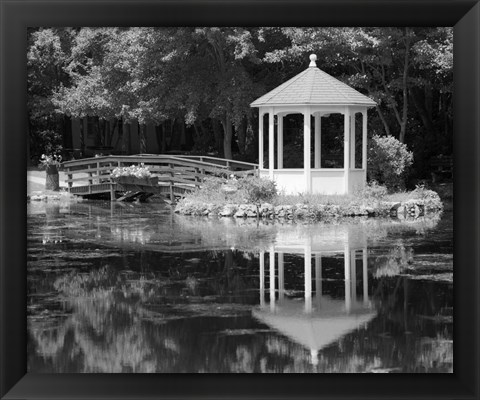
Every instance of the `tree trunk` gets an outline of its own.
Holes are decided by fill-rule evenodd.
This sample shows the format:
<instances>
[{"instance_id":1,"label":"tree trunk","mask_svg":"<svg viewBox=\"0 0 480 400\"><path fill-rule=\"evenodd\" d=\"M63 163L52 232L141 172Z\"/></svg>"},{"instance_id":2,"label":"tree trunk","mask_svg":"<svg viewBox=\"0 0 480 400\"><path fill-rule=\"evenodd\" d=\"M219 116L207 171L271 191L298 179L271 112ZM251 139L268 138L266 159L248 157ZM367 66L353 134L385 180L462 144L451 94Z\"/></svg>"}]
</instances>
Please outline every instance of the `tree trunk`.
<instances>
[{"instance_id":1,"label":"tree trunk","mask_svg":"<svg viewBox=\"0 0 480 400\"><path fill-rule=\"evenodd\" d=\"M419 90L413 87L410 91L411 96L414 105L419 114L421 120L428 134L432 134L433 130L433 123L431 119L431 115L428 110L426 106L427 106L427 102L422 100Z\"/></svg>"},{"instance_id":2,"label":"tree trunk","mask_svg":"<svg viewBox=\"0 0 480 400\"><path fill-rule=\"evenodd\" d=\"M116 149L120 141L120 148L121 154L126 154L126 146L125 139L123 133L123 120L121 117L118 121L118 137L115 146Z\"/></svg>"},{"instance_id":3,"label":"tree trunk","mask_svg":"<svg viewBox=\"0 0 480 400\"><path fill-rule=\"evenodd\" d=\"M131 137L131 125L129 121L124 127L125 127L125 131L126 135L125 136L127 140L127 145L126 147L129 155L132 154Z\"/></svg>"},{"instance_id":4,"label":"tree trunk","mask_svg":"<svg viewBox=\"0 0 480 400\"><path fill-rule=\"evenodd\" d=\"M80 145L82 157L85 153L85 138L84 121L84 117L81 117L80 120Z\"/></svg>"},{"instance_id":5,"label":"tree trunk","mask_svg":"<svg viewBox=\"0 0 480 400\"><path fill-rule=\"evenodd\" d=\"M172 125L172 131L170 145L170 149L173 150L180 150L182 137L181 132L178 131L178 129L173 130L174 127L178 128L178 122L175 120L173 120Z\"/></svg>"},{"instance_id":6,"label":"tree trunk","mask_svg":"<svg viewBox=\"0 0 480 400\"><path fill-rule=\"evenodd\" d=\"M155 134L158 148L159 152L161 151L162 141L162 126L161 124L157 124L156 126L155 124Z\"/></svg>"},{"instance_id":7,"label":"tree trunk","mask_svg":"<svg viewBox=\"0 0 480 400\"><path fill-rule=\"evenodd\" d=\"M219 120L217 119L213 119L212 122L213 129L215 140L217 151L221 154L219 155L223 156L223 147L222 142L223 142L221 125Z\"/></svg>"},{"instance_id":8,"label":"tree trunk","mask_svg":"<svg viewBox=\"0 0 480 400\"><path fill-rule=\"evenodd\" d=\"M383 124L385 131L386 135L390 136L391 134L389 125L388 125L386 120L383 114L383 113L378 105L376 106L376 110Z\"/></svg>"},{"instance_id":9,"label":"tree trunk","mask_svg":"<svg viewBox=\"0 0 480 400\"><path fill-rule=\"evenodd\" d=\"M237 131L238 141L239 150L241 155L245 155L246 151L246 140L247 122L246 118L242 118L241 124L240 125Z\"/></svg>"},{"instance_id":10,"label":"tree trunk","mask_svg":"<svg viewBox=\"0 0 480 400\"><path fill-rule=\"evenodd\" d=\"M45 189L47 190L58 191L59 189L59 175L58 170L56 165L48 165L46 168L46 178Z\"/></svg>"},{"instance_id":11,"label":"tree trunk","mask_svg":"<svg viewBox=\"0 0 480 400\"><path fill-rule=\"evenodd\" d=\"M162 134L161 151L163 153L165 153L167 148L166 143L166 129L165 122L163 122L162 125Z\"/></svg>"},{"instance_id":12,"label":"tree trunk","mask_svg":"<svg viewBox=\"0 0 480 400\"><path fill-rule=\"evenodd\" d=\"M233 159L232 152L232 139L233 133L232 122L228 113L225 117L223 124L224 130L224 138L223 142L224 158L227 159Z\"/></svg>"},{"instance_id":13,"label":"tree trunk","mask_svg":"<svg viewBox=\"0 0 480 400\"><path fill-rule=\"evenodd\" d=\"M399 141L404 144L405 140L406 130L407 125L408 109L408 79L409 57L410 47L409 28L405 28L405 32L406 36L404 64L402 80L403 100L403 108L401 124L400 128Z\"/></svg>"},{"instance_id":14,"label":"tree trunk","mask_svg":"<svg viewBox=\"0 0 480 400\"><path fill-rule=\"evenodd\" d=\"M143 125L139 125L139 129L140 149L139 149L141 154L145 153L147 152L146 133L146 124L141 124Z\"/></svg>"}]
</instances>

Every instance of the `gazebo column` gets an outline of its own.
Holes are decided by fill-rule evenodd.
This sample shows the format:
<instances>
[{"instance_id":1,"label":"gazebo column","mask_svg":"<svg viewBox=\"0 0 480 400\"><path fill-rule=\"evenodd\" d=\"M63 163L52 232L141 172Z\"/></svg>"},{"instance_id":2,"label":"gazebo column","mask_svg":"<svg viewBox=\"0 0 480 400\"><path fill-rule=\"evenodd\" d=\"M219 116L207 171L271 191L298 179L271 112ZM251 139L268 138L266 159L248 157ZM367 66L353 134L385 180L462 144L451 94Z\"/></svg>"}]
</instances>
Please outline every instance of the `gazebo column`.
<instances>
[{"instance_id":1,"label":"gazebo column","mask_svg":"<svg viewBox=\"0 0 480 400\"><path fill-rule=\"evenodd\" d=\"M265 295L264 291L265 283L264 285L265 275L265 252L261 251L259 254L259 259L260 279L260 286L259 290L260 302L260 306L263 308L265 305Z\"/></svg>"},{"instance_id":2,"label":"gazebo column","mask_svg":"<svg viewBox=\"0 0 480 400\"><path fill-rule=\"evenodd\" d=\"M259 158L258 156L259 162L259 169L263 169L264 167L263 162L264 162L263 158L264 152L264 139L263 135L264 125L264 113L263 113L260 108L259 115Z\"/></svg>"},{"instance_id":3,"label":"gazebo column","mask_svg":"<svg viewBox=\"0 0 480 400\"><path fill-rule=\"evenodd\" d=\"M363 249L362 250L362 258L363 266L362 264L363 270L363 299L364 305L368 305L369 301L368 296L368 258L367 249L365 248Z\"/></svg>"},{"instance_id":4,"label":"gazebo column","mask_svg":"<svg viewBox=\"0 0 480 400\"><path fill-rule=\"evenodd\" d=\"M321 300L322 292L322 258L321 254L316 254L315 257L315 295L317 303L320 304Z\"/></svg>"},{"instance_id":5,"label":"gazebo column","mask_svg":"<svg viewBox=\"0 0 480 400\"><path fill-rule=\"evenodd\" d=\"M350 114L350 167L351 169L355 169L355 147L356 143L355 138L356 134L355 129L355 113Z\"/></svg>"},{"instance_id":6,"label":"gazebo column","mask_svg":"<svg viewBox=\"0 0 480 400\"><path fill-rule=\"evenodd\" d=\"M279 300L283 300L285 291L284 284L284 253L279 251L278 256L278 284Z\"/></svg>"},{"instance_id":7,"label":"gazebo column","mask_svg":"<svg viewBox=\"0 0 480 400\"><path fill-rule=\"evenodd\" d=\"M362 112L362 168L364 171L364 182L366 182L367 164L367 112L366 110Z\"/></svg>"},{"instance_id":8,"label":"gazebo column","mask_svg":"<svg viewBox=\"0 0 480 400\"><path fill-rule=\"evenodd\" d=\"M275 253L273 248L271 248L269 252L269 281L270 303L270 307L271 311L275 311Z\"/></svg>"},{"instance_id":9,"label":"gazebo column","mask_svg":"<svg viewBox=\"0 0 480 400\"><path fill-rule=\"evenodd\" d=\"M351 287L352 295L351 293L352 303L355 304L356 302L356 295L357 297L356 288L356 252L355 250L351 250L350 261L350 265L351 265L350 269L351 273Z\"/></svg>"},{"instance_id":10,"label":"gazebo column","mask_svg":"<svg viewBox=\"0 0 480 400\"><path fill-rule=\"evenodd\" d=\"M277 169L282 169L283 167L283 114L277 114Z\"/></svg>"},{"instance_id":11,"label":"gazebo column","mask_svg":"<svg viewBox=\"0 0 480 400\"><path fill-rule=\"evenodd\" d=\"M317 168L321 168L321 119L322 115L320 113L316 113L315 116L315 123L314 130L315 134L314 143L314 168L319 169Z\"/></svg>"},{"instance_id":12,"label":"gazebo column","mask_svg":"<svg viewBox=\"0 0 480 400\"><path fill-rule=\"evenodd\" d=\"M344 253L344 265L345 287L345 308L347 313L350 313L351 307L351 285L350 256L350 252L348 246L345 246Z\"/></svg>"},{"instance_id":13,"label":"gazebo column","mask_svg":"<svg viewBox=\"0 0 480 400\"><path fill-rule=\"evenodd\" d=\"M305 290L304 294L305 306L305 313L312 313L312 280L311 249L311 245L306 245L304 251L305 251L304 258L304 286Z\"/></svg>"},{"instance_id":14,"label":"gazebo column","mask_svg":"<svg viewBox=\"0 0 480 400\"><path fill-rule=\"evenodd\" d=\"M305 193L311 193L311 157L310 153L311 149L311 112L310 107L306 107L303 114L304 116L304 169L305 189Z\"/></svg>"},{"instance_id":15,"label":"gazebo column","mask_svg":"<svg viewBox=\"0 0 480 400\"><path fill-rule=\"evenodd\" d=\"M346 195L349 191L349 149L350 127L350 109L346 107L344 117L344 192Z\"/></svg>"},{"instance_id":16,"label":"gazebo column","mask_svg":"<svg viewBox=\"0 0 480 400\"><path fill-rule=\"evenodd\" d=\"M270 179L273 179L274 173L274 121L274 117L273 108L270 108L269 111L269 175Z\"/></svg>"}]
</instances>

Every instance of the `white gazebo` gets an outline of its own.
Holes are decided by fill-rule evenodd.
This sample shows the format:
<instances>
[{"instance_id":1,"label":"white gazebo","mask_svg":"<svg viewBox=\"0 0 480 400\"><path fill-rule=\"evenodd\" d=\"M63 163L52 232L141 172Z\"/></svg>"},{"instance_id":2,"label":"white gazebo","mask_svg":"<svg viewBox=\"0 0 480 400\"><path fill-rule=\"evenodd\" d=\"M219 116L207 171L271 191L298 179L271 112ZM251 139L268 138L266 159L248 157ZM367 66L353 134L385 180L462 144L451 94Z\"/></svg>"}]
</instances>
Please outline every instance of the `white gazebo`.
<instances>
[{"instance_id":1,"label":"white gazebo","mask_svg":"<svg viewBox=\"0 0 480 400\"><path fill-rule=\"evenodd\" d=\"M371 320L376 317L377 313L369 297L368 280L368 262L367 241L368 237L363 225L357 225L290 226L277 232L274 244L270 246L268 258L265 251L259 251L259 305L251 312L256 319L310 350L312 364L318 364L318 354L321 349L335 342L352 331L366 327ZM322 259L343 254L344 261L344 298L333 298L325 294L322 285ZM285 286L285 254L304 255L304 299L289 298ZM362 283L363 289L358 297L357 268L361 265L362 271ZM265 297L267 282L269 296ZM269 264L266 266L266 257Z\"/></svg>"},{"instance_id":2,"label":"white gazebo","mask_svg":"<svg viewBox=\"0 0 480 400\"><path fill-rule=\"evenodd\" d=\"M277 187L289 194L306 193L349 194L364 187L366 180L367 156L367 109L376 105L373 100L319 69L316 65L316 55L311 54L309 68L289 80L251 103L251 107L259 107L259 168L261 177L268 177L277 182ZM344 114L344 168L321 168L321 119L335 113ZM283 168L283 120L287 114L304 114L304 135L303 168ZM357 139L355 133L355 116L358 112L362 115L362 150L361 167L355 168L355 145ZM268 143L269 164L267 169L263 166L264 114L269 114ZM314 160L312 169L311 150L311 115L314 115ZM277 168L275 168L275 116L277 116Z\"/></svg>"}]
</instances>

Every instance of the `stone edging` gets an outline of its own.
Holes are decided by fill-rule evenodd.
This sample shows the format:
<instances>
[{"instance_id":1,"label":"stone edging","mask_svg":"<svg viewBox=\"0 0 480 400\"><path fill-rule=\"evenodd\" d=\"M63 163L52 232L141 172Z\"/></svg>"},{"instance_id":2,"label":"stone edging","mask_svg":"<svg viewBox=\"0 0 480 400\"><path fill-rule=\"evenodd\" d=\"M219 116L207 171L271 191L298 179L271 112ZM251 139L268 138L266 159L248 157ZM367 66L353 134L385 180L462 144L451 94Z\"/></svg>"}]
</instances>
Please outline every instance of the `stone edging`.
<instances>
[{"instance_id":1,"label":"stone edging","mask_svg":"<svg viewBox=\"0 0 480 400\"><path fill-rule=\"evenodd\" d=\"M363 205L354 205L347 208L332 204L324 205L316 205L312 206L307 204L283 205L274 206L269 203L264 203L259 205L251 204L226 204L221 206L210 204L191 203L185 202L178 204L175 209L176 213L187 215L244 218L293 219L319 219L327 217L370 216L396 216L400 218L413 217L417 218L431 212L439 212L443 208L441 203L433 203L420 199L412 199L402 202L380 202L375 207Z\"/></svg>"}]
</instances>

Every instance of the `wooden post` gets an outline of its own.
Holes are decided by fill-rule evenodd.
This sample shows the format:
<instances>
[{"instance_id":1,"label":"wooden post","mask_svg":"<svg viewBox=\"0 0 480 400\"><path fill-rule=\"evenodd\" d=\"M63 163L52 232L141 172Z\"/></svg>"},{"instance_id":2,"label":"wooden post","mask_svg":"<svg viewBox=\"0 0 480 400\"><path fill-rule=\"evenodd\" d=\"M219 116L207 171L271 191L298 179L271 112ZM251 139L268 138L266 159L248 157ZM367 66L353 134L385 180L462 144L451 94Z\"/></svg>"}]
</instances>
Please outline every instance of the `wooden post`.
<instances>
[{"instance_id":1,"label":"wooden post","mask_svg":"<svg viewBox=\"0 0 480 400\"><path fill-rule=\"evenodd\" d=\"M173 184L174 176L174 168L173 164L169 164L169 165L171 176L169 187L170 193L170 198L172 205L175 201L175 200L173 188L174 182Z\"/></svg>"},{"instance_id":2,"label":"wooden post","mask_svg":"<svg viewBox=\"0 0 480 400\"><path fill-rule=\"evenodd\" d=\"M350 167L351 169L355 169L355 147L356 143L355 138L356 134L355 127L355 113L352 113L350 117Z\"/></svg>"},{"instance_id":3,"label":"wooden post","mask_svg":"<svg viewBox=\"0 0 480 400\"><path fill-rule=\"evenodd\" d=\"M89 176L90 179L88 180L89 184L89 186L88 191L90 195L92 192L93 179L91 178L93 178L93 174L92 172L88 172ZM91 168L91 164L89 164L88 167L89 171Z\"/></svg>"},{"instance_id":4,"label":"wooden post","mask_svg":"<svg viewBox=\"0 0 480 400\"><path fill-rule=\"evenodd\" d=\"M69 180L68 184L68 190L70 193L73 185L73 182L69 181L72 179L73 179L73 174L72 174L70 169L68 167L67 170L67 179Z\"/></svg>"},{"instance_id":5,"label":"wooden post","mask_svg":"<svg viewBox=\"0 0 480 400\"><path fill-rule=\"evenodd\" d=\"M115 183L111 182L110 183L110 199L111 201L115 201L116 199L114 187L115 187Z\"/></svg>"}]
</instances>

